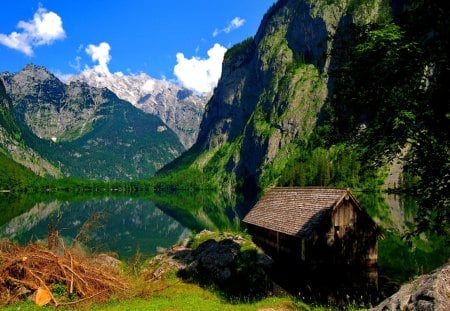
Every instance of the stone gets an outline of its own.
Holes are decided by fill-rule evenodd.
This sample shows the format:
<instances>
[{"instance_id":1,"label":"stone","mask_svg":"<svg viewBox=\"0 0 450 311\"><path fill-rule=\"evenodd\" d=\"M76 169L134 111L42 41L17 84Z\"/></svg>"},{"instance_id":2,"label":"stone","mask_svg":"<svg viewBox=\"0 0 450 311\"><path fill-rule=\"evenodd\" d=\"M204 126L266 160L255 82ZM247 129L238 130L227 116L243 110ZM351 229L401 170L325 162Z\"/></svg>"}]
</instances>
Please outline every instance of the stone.
<instances>
[{"instance_id":1,"label":"stone","mask_svg":"<svg viewBox=\"0 0 450 311\"><path fill-rule=\"evenodd\" d=\"M266 255L261 254L255 249L241 251L242 238L237 238L233 236L220 241L216 241L212 239L206 240L188 254L186 250L182 250L179 255L175 252L174 256L187 265L186 268L180 270L179 275L189 280L194 280L208 286L214 285L223 292L227 297L254 297L271 292L272 284L264 269L272 264L272 259Z\"/></svg>"},{"instance_id":2,"label":"stone","mask_svg":"<svg viewBox=\"0 0 450 311\"><path fill-rule=\"evenodd\" d=\"M427 275L423 275L413 281L402 286L397 293L386 299L377 306L370 310L374 311L407 310L414 311L414 310L421 311L433 310L438 311L450 310L450 262L444 266Z\"/></svg>"},{"instance_id":3,"label":"stone","mask_svg":"<svg viewBox=\"0 0 450 311\"><path fill-rule=\"evenodd\" d=\"M121 271L121 261L118 259L106 254L100 254L94 258L93 262L111 271L118 273Z\"/></svg>"}]
</instances>

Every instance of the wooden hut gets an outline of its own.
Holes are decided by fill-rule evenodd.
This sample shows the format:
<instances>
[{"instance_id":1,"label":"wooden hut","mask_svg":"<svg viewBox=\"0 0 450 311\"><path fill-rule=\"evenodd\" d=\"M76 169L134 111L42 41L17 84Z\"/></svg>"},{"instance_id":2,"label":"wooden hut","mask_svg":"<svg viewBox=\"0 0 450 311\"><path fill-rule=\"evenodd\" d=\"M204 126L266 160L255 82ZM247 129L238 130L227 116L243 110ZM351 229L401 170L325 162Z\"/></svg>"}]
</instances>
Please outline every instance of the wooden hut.
<instances>
[{"instance_id":1,"label":"wooden hut","mask_svg":"<svg viewBox=\"0 0 450 311\"><path fill-rule=\"evenodd\" d=\"M377 261L377 226L367 213L363 210L351 190L325 187L292 187L290 188L271 188L265 194L246 216L243 221L248 225L248 229L255 243L276 259L288 259L302 262L308 265L332 264L353 265L374 265Z\"/></svg>"}]
</instances>

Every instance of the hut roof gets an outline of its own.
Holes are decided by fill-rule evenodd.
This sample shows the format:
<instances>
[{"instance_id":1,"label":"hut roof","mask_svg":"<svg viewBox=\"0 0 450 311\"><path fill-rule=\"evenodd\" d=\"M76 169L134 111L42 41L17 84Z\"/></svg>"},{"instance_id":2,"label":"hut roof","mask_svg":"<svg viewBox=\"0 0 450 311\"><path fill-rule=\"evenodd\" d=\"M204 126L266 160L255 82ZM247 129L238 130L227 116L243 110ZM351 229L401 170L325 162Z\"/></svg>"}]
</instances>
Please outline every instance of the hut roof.
<instances>
[{"instance_id":1,"label":"hut roof","mask_svg":"<svg viewBox=\"0 0 450 311\"><path fill-rule=\"evenodd\" d=\"M284 187L282 188L273 188L267 191L260 200L245 217L243 222L254 225L293 236L304 237L308 237L322 221L344 198L351 198L359 209L360 207L358 202L350 191L346 189L323 187Z\"/></svg>"}]
</instances>

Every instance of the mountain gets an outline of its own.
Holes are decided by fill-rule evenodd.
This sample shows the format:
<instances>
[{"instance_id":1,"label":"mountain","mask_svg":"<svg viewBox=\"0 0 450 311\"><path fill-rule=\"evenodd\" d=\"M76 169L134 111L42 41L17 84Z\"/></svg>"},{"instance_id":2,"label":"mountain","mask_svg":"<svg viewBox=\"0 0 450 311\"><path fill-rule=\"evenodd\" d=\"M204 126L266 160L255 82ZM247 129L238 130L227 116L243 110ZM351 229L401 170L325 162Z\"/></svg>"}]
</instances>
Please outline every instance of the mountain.
<instances>
[{"instance_id":1,"label":"mountain","mask_svg":"<svg viewBox=\"0 0 450 311\"><path fill-rule=\"evenodd\" d=\"M449 22L442 4L428 0L393 1L279 0L266 13L255 36L229 49L224 58L222 75L211 99L206 107L197 142L190 150L163 169L160 174L161 186L189 178L194 183L200 180L198 176L206 175L209 184L225 190L235 189L247 196L254 196L259 191L275 185L330 185L377 191L383 183L385 169L391 159L401 155L401 150L407 150L405 170L396 184L420 194L423 216L431 226L437 226L450 216L449 107L445 100L450 94L444 82L448 80L448 36Z\"/></svg>"},{"instance_id":2,"label":"mountain","mask_svg":"<svg viewBox=\"0 0 450 311\"><path fill-rule=\"evenodd\" d=\"M377 1L376 5L366 3L359 5L342 1L314 1L280 0L273 5L265 15L256 35L233 47L227 51L224 59L222 75L213 95L206 108L196 145L186 155L165 169L170 171L173 167L194 166L203 171L213 171L218 173L218 180L224 179L230 183L232 188L244 183L251 188L258 186L264 187L275 183L291 158L298 157L317 124L318 116L326 101L331 95L329 73L332 62L331 52L338 41L337 29L352 24L364 25L370 22L390 18L389 4L385 1Z\"/></svg>"},{"instance_id":3,"label":"mountain","mask_svg":"<svg viewBox=\"0 0 450 311\"><path fill-rule=\"evenodd\" d=\"M110 74L101 73L92 69L88 69L77 75L72 77L67 81L82 81L94 87L106 87L118 96L118 97L131 103L136 107L146 112L157 116L162 119L166 125L176 133L185 148L191 147L196 140L205 105L210 96L206 95L202 96L196 94L191 91L164 80L160 80L154 79L143 73L136 75L124 75L120 73Z\"/></svg>"},{"instance_id":4,"label":"mountain","mask_svg":"<svg viewBox=\"0 0 450 311\"><path fill-rule=\"evenodd\" d=\"M85 83L73 82L68 85L64 84L43 67L28 65L16 74L4 73L0 75L5 85L7 93L11 97L15 114L18 120L32 132L24 136L24 141L46 159L58 164L65 175L84 178L108 180L127 180L150 177L162 166L179 155L184 149L174 132L167 127L158 117L145 113L119 98L109 90L90 87ZM35 135L42 139L37 139Z\"/></svg>"},{"instance_id":5,"label":"mountain","mask_svg":"<svg viewBox=\"0 0 450 311\"><path fill-rule=\"evenodd\" d=\"M40 154L25 144L23 139L27 130L20 125L15 115L10 98L7 95L3 82L0 79L0 156L2 175L0 184L5 184L10 186L28 180L33 180L36 174L42 176L48 176L57 177L61 175L59 170L55 166L45 159L40 156Z\"/></svg>"}]
</instances>

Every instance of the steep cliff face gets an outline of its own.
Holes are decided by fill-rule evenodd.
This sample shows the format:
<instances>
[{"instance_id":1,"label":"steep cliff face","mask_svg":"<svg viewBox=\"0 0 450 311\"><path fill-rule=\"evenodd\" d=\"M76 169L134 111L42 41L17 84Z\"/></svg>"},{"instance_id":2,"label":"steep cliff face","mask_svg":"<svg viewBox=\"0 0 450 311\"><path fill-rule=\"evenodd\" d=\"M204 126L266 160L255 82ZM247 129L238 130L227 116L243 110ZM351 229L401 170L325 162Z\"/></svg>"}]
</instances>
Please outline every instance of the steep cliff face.
<instances>
[{"instance_id":1,"label":"steep cliff face","mask_svg":"<svg viewBox=\"0 0 450 311\"><path fill-rule=\"evenodd\" d=\"M329 70L337 63L332 57L333 47L339 43L338 29L352 23L361 24L390 18L390 9L388 0L366 1L318 1L280 0L267 12L256 35L229 50L225 56L221 78L213 96L207 106L195 150L201 154L191 163L203 171L214 170L232 182L242 179L251 184L256 185L265 179L274 181L269 175L276 175L284 168L288 160L297 154L308 139L320 116L321 109L326 101L331 95L331 82L329 78Z\"/></svg>"},{"instance_id":2,"label":"steep cliff face","mask_svg":"<svg viewBox=\"0 0 450 311\"><path fill-rule=\"evenodd\" d=\"M127 180L150 177L165 164L178 156L184 149L174 132L167 127L158 117L143 112L127 102L120 99L109 90L91 87L81 82L73 82L68 85L64 84L44 68L28 64L21 72L14 74L5 73L0 76L5 83L7 92L12 99L15 114L26 130L30 129L38 138L30 133L24 136L24 143L36 150L39 154L57 164L67 176L108 180Z\"/></svg>"},{"instance_id":3,"label":"steep cliff face","mask_svg":"<svg viewBox=\"0 0 450 311\"><path fill-rule=\"evenodd\" d=\"M6 89L12 100L17 117L29 127L34 134L41 138L63 141L72 140L77 138L85 134L95 120L95 111L106 101L102 96L102 89L88 88L88 85L79 83L73 83L67 86L59 80L44 67L35 66L30 64L16 74L8 73L3 73L1 77L5 83Z\"/></svg>"},{"instance_id":4,"label":"steep cliff face","mask_svg":"<svg viewBox=\"0 0 450 311\"><path fill-rule=\"evenodd\" d=\"M5 88L2 81L0 79L0 151L6 155L5 161L14 161L26 167L38 175L43 176L51 176L55 177L60 176L60 171L52 164L47 160L43 158L34 150L26 145L23 140L23 135L26 130L21 127L17 119L16 119L10 98L7 96ZM8 176L3 176L1 177L5 178ZM14 178L14 176L9 177Z\"/></svg>"}]
</instances>

